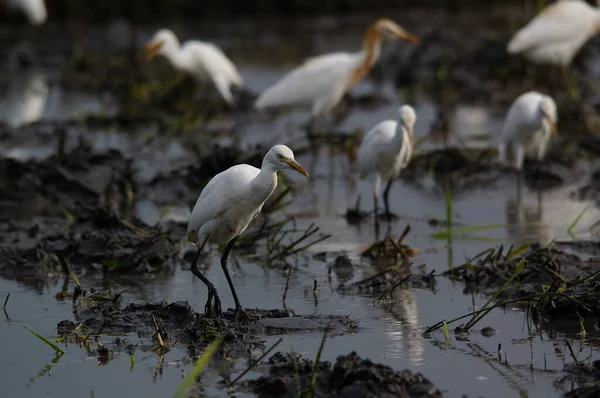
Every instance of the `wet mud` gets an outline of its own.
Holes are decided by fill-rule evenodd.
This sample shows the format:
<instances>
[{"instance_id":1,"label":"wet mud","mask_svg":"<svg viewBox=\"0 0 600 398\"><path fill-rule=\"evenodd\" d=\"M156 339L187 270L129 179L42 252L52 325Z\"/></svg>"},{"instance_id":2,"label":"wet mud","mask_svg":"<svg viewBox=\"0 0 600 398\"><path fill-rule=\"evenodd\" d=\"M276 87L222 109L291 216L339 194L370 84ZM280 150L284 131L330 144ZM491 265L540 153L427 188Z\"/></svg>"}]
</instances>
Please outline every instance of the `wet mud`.
<instances>
[{"instance_id":1,"label":"wet mud","mask_svg":"<svg viewBox=\"0 0 600 398\"><path fill-rule=\"evenodd\" d=\"M165 352L174 347L185 348L190 356L200 355L206 346L219 337L223 338L221 355L233 358L247 357L253 349L264 348L264 340L260 337L293 333L322 332L326 330L333 336L357 332L358 322L350 316L341 316L297 315L291 310L245 309L249 319L235 321L225 313L225 318L210 318L196 312L187 302L133 303L125 305L120 294L100 293L93 289L86 291L77 286L73 292L59 294L58 299L71 299L74 307L74 319L63 320L57 324L57 333L66 341L85 344L89 336L94 336L96 343L101 338L103 346L108 348L111 352L126 352L131 355L137 348L143 351L156 350Z\"/></svg>"},{"instance_id":2,"label":"wet mud","mask_svg":"<svg viewBox=\"0 0 600 398\"><path fill-rule=\"evenodd\" d=\"M565 375L557 379L554 383L555 388L567 398L589 398L598 396L600 393L600 362L594 360L591 364L580 362L566 365L563 371Z\"/></svg>"},{"instance_id":3,"label":"wet mud","mask_svg":"<svg viewBox=\"0 0 600 398\"><path fill-rule=\"evenodd\" d=\"M277 353L268 359L268 365L262 367L267 374L257 379L244 383L245 387L260 397L296 397L302 394L311 393L318 396L368 398L373 397L412 397L416 398L441 397L442 393L427 379L420 373L407 370L397 372L389 367L375 363L362 358L353 352L338 357L333 365L326 361L321 361L316 364L311 360L306 359L299 355Z\"/></svg>"}]
</instances>

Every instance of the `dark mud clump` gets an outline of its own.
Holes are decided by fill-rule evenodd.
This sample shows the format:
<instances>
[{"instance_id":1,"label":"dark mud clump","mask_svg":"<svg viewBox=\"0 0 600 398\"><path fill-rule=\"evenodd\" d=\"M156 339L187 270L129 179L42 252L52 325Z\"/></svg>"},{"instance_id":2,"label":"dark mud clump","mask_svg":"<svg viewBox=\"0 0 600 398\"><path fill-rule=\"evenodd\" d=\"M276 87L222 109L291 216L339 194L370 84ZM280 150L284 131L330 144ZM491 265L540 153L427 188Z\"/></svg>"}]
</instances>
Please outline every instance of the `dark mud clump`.
<instances>
[{"instance_id":1,"label":"dark mud clump","mask_svg":"<svg viewBox=\"0 0 600 398\"><path fill-rule=\"evenodd\" d=\"M161 303L148 303L123 305L120 296L103 295L96 292L82 292L78 286L74 291L75 320L63 320L57 325L58 333L66 338L77 341L87 334L105 336L102 342L117 352L138 348L146 350L160 346L164 350L176 346L187 348L191 355L198 355L211 342L217 337L224 337L223 351L229 356L238 357L244 356L254 347L263 347L263 342L259 336L313 331L323 331L327 329L336 334L343 334L355 331L358 323L350 316L296 316L292 310L271 310L245 309L250 319L237 323L225 318L209 318L196 312L187 302ZM136 332L139 340L131 345L122 344L122 339L117 340L107 335L127 335Z\"/></svg>"},{"instance_id":2,"label":"dark mud clump","mask_svg":"<svg viewBox=\"0 0 600 398\"><path fill-rule=\"evenodd\" d=\"M83 208L76 215L61 219L41 218L21 223L4 222L0 224L2 235L0 239L0 275L5 278L24 281L31 280L45 280L51 275L74 272L78 274L96 271L107 273L135 273L144 274L170 271L173 259L177 252L174 242L159 229L146 226L134 220L130 221L119 216L110 210L102 208Z\"/></svg>"},{"instance_id":3,"label":"dark mud clump","mask_svg":"<svg viewBox=\"0 0 600 398\"><path fill-rule=\"evenodd\" d=\"M347 355L339 356L333 366L328 361L320 361L315 368L314 362L293 354L287 354L277 353L270 358L267 370L268 374L256 380L247 382L245 386L260 397L298 397L304 392L312 391L313 396L342 397L421 397L442 397L440 390L421 374L407 370L397 372L387 366L376 364L360 357L354 352ZM311 387L311 378L316 371L316 383Z\"/></svg>"},{"instance_id":4,"label":"dark mud clump","mask_svg":"<svg viewBox=\"0 0 600 398\"><path fill-rule=\"evenodd\" d=\"M474 259L465 264L443 273L452 278L462 280L465 284L464 293L483 292L487 294L497 293L506 283L511 282L496 296L502 300L522 300L528 307L534 317L543 317L548 319L567 318L579 319L584 318L596 319L600 313L600 274L594 260L585 260L572 253L558 249L555 244L543 248L533 244L524 255L513 256L509 253L503 253L502 248L495 250L491 249L479 255L479 259Z\"/></svg>"},{"instance_id":5,"label":"dark mud clump","mask_svg":"<svg viewBox=\"0 0 600 398\"><path fill-rule=\"evenodd\" d=\"M594 361L591 365L585 364L580 362L566 365L562 372L567 373L554 382L554 387L567 398L590 398L600 396L600 361Z\"/></svg>"}]
</instances>

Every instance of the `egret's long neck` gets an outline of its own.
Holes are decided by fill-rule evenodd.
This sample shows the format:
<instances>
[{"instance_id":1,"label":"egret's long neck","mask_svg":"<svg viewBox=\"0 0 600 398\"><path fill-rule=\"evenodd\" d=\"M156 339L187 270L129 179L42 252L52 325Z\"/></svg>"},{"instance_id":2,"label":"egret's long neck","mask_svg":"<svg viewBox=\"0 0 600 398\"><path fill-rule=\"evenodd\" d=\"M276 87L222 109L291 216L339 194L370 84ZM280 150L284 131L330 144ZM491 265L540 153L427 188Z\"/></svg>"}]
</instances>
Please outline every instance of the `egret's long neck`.
<instances>
[{"instance_id":1,"label":"egret's long neck","mask_svg":"<svg viewBox=\"0 0 600 398\"><path fill-rule=\"evenodd\" d=\"M166 41L163 45L162 52L163 54L175 68L179 68L181 64L181 58L180 45L179 41L175 38L171 40Z\"/></svg>"},{"instance_id":2,"label":"egret's long neck","mask_svg":"<svg viewBox=\"0 0 600 398\"><path fill-rule=\"evenodd\" d=\"M400 149L403 144L405 134L407 135L410 147L411 146L412 148L414 144L413 141L412 128L407 128L399 119L398 121L396 131L396 133L392 141L392 145L398 150Z\"/></svg>"},{"instance_id":3,"label":"egret's long neck","mask_svg":"<svg viewBox=\"0 0 600 398\"><path fill-rule=\"evenodd\" d=\"M374 25L371 25L365 32L363 39L363 47L359 54L359 63L353 71L351 78L347 87L348 91L350 89L365 77L380 57L381 49L381 42L382 40Z\"/></svg>"},{"instance_id":4,"label":"egret's long neck","mask_svg":"<svg viewBox=\"0 0 600 398\"><path fill-rule=\"evenodd\" d=\"M251 181L251 188L253 192L252 199L263 204L268 199L277 187L277 170L269 163L263 162L259 174Z\"/></svg>"}]
</instances>

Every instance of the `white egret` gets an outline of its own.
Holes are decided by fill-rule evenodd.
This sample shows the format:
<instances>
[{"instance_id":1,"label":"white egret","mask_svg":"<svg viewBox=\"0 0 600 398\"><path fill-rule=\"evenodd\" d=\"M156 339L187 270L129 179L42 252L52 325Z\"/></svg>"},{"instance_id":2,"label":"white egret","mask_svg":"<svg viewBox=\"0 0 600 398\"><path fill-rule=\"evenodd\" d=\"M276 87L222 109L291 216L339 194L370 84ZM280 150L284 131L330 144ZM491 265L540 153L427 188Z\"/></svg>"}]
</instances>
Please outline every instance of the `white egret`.
<instances>
[{"instance_id":1,"label":"white egret","mask_svg":"<svg viewBox=\"0 0 600 398\"><path fill-rule=\"evenodd\" d=\"M17 10L21 11L28 19L30 23L35 26L41 25L46 22L47 18L47 12L44 0L7 0L8 7Z\"/></svg>"},{"instance_id":2,"label":"white egret","mask_svg":"<svg viewBox=\"0 0 600 398\"><path fill-rule=\"evenodd\" d=\"M359 148L357 156L357 166L361 179L369 177L373 190L375 218L377 217L378 203L382 181L387 181L387 185L383 193L383 198L387 217L391 216L389 205L389 191L392 184L402 170L409 164L414 148L414 140L413 131L416 120L416 114L413 108L407 104L399 108L400 117L399 122L394 120L386 120L373 127L365 136Z\"/></svg>"},{"instance_id":3,"label":"white egret","mask_svg":"<svg viewBox=\"0 0 600 398\"><path fill-rule=\"evenodd\" d=\"M540 162L546 154L551 135L557 133L557 109L555 101L549 96L534 91L530 91L521 95L513 102L508 111L502 131L501 140L499 147L499 158L502 163L506 162L506 146L515 144L516 148L515 161L514 165L518 170L522 169L525 156L534 157Z\"/></svg>"},{"instance_id":4,"label":"white egret","mask_svg":"<svg viewBox=\"0 0 600 398\"><path fill-rule=\"evenodd\" d=\"M328 114L339 102L344 94L364 78L379 59L382 41L386 39L402 39L417 44L418 38L405 30L389 19L381 18L371 24L365 32L363 38L363 47L361 51L355 53L341 52L326 54L307 59L302 65L292 70L276 83L261 94L255 102L255 108L260 109L291 106L312 106L312 118Z\"/></svg>"},{"instance_id":5,"label":"white egret","mask_svg":"<svg viewBox=\"0 0 600 398\"><path fill-rule=\"evenodd\" d=\"M231 91L231 86L242 87L243 80L231 60L215 44L194 40L188 41L181 45L177 37L171 30L161 28L146 45L147 58L151 59L157 55L165 56L174 68L191 76L199 82L211 81L216 87L220 94L227 103L232 104L234 100Z\"/></svg>"},{"instance_id":6,"label":"white egret","mask_svg":"<svg viewBox=\"0 0 600 398\"><path fill-rule=\"evenodd\" d=\"M600 9L592 6L582 0L560 0L546 8L524 27L516 33L507 46L508 52L512 54L523 54L526 58L535 63L556 65L564 67L568 65L579 50L589 39L600 31Z\"/></svg>"},{"instance_id":7,"label":"white egret","mask_svg":"<svg viewBox=\"0 0 600 398\"><path fill-rule=\"evenodd\" d=\"M204 282L208 289L208 299L205 306L205 314L209 316L214 313L219 317L222 313L220 300L215 287L197 268L197 262L202 249L206 243L227 244L221 259L221 265L232 293L235 304L234 320L242 309L227 268L227 258L237 237L246 230L250 223L261 211L264 204L276 189L277 183L277 171L285 169L293 169L306 176L308 175L304 168L295 161L293 152L285 145L275 145L265 156L260 169L244 164L234 166L214 176L203 189L193 209L188 223L187 240L199 246L198 250L191 267L192 273ZM214 296L215 302L213 308L212 301Z\"/></svg>"}]
</instances>

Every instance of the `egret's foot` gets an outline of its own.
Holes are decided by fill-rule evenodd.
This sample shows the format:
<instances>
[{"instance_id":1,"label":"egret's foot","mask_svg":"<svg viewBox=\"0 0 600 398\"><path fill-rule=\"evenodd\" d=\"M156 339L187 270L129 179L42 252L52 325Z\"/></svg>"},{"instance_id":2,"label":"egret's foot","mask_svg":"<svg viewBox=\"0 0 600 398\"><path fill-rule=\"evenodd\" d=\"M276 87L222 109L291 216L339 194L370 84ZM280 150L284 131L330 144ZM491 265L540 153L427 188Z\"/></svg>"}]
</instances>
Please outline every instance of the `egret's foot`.
<instances>
[{"instance_id":1,"label":"egret's foot","mask_svg":"<svg viewBox=\"0 0 600 398\"><path fill-rule=\"evenodd\" d=\"M222 312L221 303L220 299L216 290L213 291L209 291L208 299L205 305L205 317L212 317L217 318L223 316ZM213 303L213 297L214 299L214 306Z\"/></svg>"},{"instance_id":2,"label":"egret's foot","mask_svg":"<svg viewBox=\"0 0 600 398\"><path fill-rule=\"evenodd\" d=\"M242 307L238 307L233 311L233 315L232 318L235 324L243 321L246 321L250 319L250 317L245 311Z\"/></svg>"}]
</instances>

